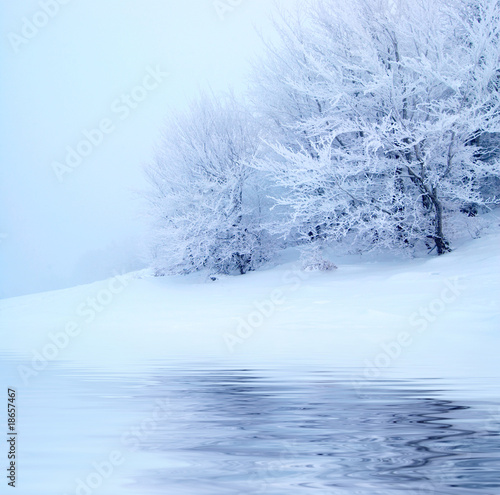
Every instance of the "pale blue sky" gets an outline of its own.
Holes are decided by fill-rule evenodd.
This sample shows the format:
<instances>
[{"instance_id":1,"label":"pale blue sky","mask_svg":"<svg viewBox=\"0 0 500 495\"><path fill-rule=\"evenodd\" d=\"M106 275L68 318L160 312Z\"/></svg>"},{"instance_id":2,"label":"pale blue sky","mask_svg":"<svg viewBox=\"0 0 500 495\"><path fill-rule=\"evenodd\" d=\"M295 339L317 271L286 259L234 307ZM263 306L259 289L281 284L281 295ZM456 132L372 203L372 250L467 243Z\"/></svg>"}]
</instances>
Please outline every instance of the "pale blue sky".
<instances>
[{"instance_id":1,"label":"pale blue sky","mask_svg":"<svg viewBox=\"0 0 500 495\"><path fill-rule=\"evenodd\" d=\"M150 160L165 118L172 109L181 107L201 89L209 85L215 90L231 87L242 89L249 59L261 51L261 43L254 26L269 33L268 13L275 9L271 0L243 0L231 10L217 12L214 0L65 0L67 5L61 5L62 0L44 0L48 7L57 3L59 10L48 15L42 11L43 0L19 0L2 4L0 58L2 67L1 90L0 196L2 203L0 221L1 297L63 287L88 281L115 267L120 268L131 255L144 227L133 191L144 186L141 166ZM71 173L63 173L61 183L53 170L54 161L64 163L68 146L75 149L84 137L84 131L96 128L103 119L107 119L109 133ZM122 97L135 89L140 102L129 100L129 113L124 113ZM168 74L157 83L146 74L157 67ZM281 5L291 6L294 0L280 0ZM145 82L149 89L145 92L136 88ZM228 5L235 0L221 0L218 5Z\"/></svg>"}]
</instances>

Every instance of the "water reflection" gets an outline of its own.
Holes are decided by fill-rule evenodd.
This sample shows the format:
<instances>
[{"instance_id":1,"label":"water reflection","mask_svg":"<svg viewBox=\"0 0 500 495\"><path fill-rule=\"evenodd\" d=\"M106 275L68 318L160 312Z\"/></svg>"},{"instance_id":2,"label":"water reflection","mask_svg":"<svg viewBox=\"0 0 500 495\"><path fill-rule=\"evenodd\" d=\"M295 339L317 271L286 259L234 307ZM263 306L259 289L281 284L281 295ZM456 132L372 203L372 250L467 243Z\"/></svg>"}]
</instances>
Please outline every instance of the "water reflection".
<instances>
[{"instance_id":1,"label":"water reflection","mask_svg":"<svg viewBox=\"0 0 500 495\"><path fill-rule=\"evenodd\" d=\"M64 365L48 370L25 394L25 476L34 475L40 459L49 459L43 470L73 469L84 482L89 471L89 459L99 461L112 450L120 450L126 462L99 489L99 493L116 495L179 494L331 494L500 494L499 401L488 392L480 400L476 391L496 386L491 379L469 383L444 383L437 379L429 380L398 379L371 381L360 395L352 381L356 369L305 370L262 368L258 369L192 364L158 365L126 373L80 370ZM68 495L78 492L73 473L65 482L63 493ZM53 414L58 418L58 427L49 436L41 425L50 425ZM50 457L43 453L49 437L52 447ZM37 493L45 493L38 484ZM56 493L51 486L46 493Z\"/></svg>"},{"instance_id":2,"label":"water reflection","mask_svg":"<svg viewBox=\"0 0 500 495\"><path fill-rule=\"evenodd\" d=\"M304 493L315 487L326 493L387 493L431 493L468 493L491 490L491 494L500 491L498 431L486 431L480 403L467 405L440 398L444 392L437 387L429 388L429 383L404 380L376 382L360 397L352 387L351 382L334 371L292 377L267 370L220 370L202 369L193 371L172 370L155 376L156 384L150 398L170 393L176 412L143 447L185 459L188 465L183 469L158 469L138 477L138 485L178 490L187 482L194 493L277 493Z\"/></svg>"}]
</instances>

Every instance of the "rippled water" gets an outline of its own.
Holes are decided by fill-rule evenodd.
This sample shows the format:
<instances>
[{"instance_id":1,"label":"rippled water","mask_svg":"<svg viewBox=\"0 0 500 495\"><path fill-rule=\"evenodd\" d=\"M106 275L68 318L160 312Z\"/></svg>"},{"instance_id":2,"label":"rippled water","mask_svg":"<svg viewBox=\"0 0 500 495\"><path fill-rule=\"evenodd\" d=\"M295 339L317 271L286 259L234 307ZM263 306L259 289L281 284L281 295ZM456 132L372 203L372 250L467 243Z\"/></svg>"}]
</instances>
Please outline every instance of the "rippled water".
<instances>
[{"instance_id":1,"label":"rippled water","mask_svg":"<svg viewBox=\"0 0 500 495\"><path fill-rule=\"evenodd\" d=\"M83 369L68 364L52 365L22 385L16 371L19 362L7 365L8 379L17 387L19 415L19 492L23 495L87 495L91 494L128 495L170 494L174 495L275 494L500 494L500 401L495 379L451 380L397 377L359 382L360 370L304 366L242 368L237 366L208 363L156 363L124 372Z\"/></svg>"}]
</instances>

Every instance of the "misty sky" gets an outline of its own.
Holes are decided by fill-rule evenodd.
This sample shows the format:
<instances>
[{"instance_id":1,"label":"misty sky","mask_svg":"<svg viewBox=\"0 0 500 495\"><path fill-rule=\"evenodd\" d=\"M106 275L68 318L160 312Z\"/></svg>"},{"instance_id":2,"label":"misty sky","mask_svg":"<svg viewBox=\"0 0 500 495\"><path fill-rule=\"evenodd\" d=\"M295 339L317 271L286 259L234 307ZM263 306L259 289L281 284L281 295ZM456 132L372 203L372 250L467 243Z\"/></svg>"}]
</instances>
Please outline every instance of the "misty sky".
<instances>
[{"instance_id":1,"label":"misty sky","mask_svg":"<svg viewBox=\"0 0 500 495\"><path fill-rule=\"evenodd\" d=\"M271 0L243 0L229 11L217 10L214 0L63 0L22 0L3 3L1 19L1 141L0 145L1 167L0 265L1 273L0 298L75 285L106 277L115 271L142 267L138 260L146 225L136 191L146 187L141 166L151 160L164 120L172 110L182 107L202 89L209 86L215 90L232 87L241 91L250 61L263 47L255 27L270 33L268 14L275 9ZM91 147L80 143L90 135L95 140ZM221 0L217 6L237 4L236 0ZM41 9L45 1L50 16ZM102 138L93 130L101 127ZM291 5L291 0L281 0L281 4ZM77 166L69 169L66 159ZM78 151L81 160L67 147Z\"/></svg>"}]
</instances>

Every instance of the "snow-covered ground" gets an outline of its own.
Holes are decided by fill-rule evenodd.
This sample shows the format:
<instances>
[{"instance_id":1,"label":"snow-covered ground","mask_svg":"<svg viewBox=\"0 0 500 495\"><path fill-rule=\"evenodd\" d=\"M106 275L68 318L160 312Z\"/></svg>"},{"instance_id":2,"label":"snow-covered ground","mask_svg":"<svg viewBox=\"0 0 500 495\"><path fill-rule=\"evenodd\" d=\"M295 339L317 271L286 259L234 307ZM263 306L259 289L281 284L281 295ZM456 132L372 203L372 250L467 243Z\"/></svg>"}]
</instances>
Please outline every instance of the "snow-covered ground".
<instances>
[{"instance_id":1,"label":"snow-covered ground","mask_svg":"<svg viewBox=\"0 0 500 495\"><path fill-rule=\"evenodd\" d=\"M0 301L1 325L3 329L2 352L9 354L22 354L31 364L18 371L26 384L55 361L70 360L91 366L126 365L152 360L184 360L219 362L293 364L322 363L359 368L358 379L383 377L393 369L407 370L413 374L495 376L499 374L498 356L500 349L500 232L494 229L481 238L464 241L455 251L442 257L430 256L417 259L389 260L348 257L335 259L339 270L328 272L304 272L294 261L240 277L223 277L211 282L206 275L153 278L146 272L138 272L83 286Z\"/></svg>"},{"instance_id":2,"label":"snow-covered ground","mask_svg":"<svg viewBox=\"0 0 500 495\"><path fill-rule=\"evenodd\" d=\"M409 488L444 493L437 488L465 478L484 484L495 472L494 438L489 436L498 425L499 331L500 233L497 229L476 240L465 241L447 256L400 260L347 257L334 259L339 268L330 272L303 272L294 260L264 271L210 281L206 275L154 278L146 272L137 272L88 285L0 301L2 335L0 375L19 395L20 462L19 483L22 493L53 494L95 493L81 483L101 487L99 493L159 493L172 486L172 493L202 493L220 493L256 493L263 486L277 489L268 493L302 493L296 478L324 485L323 474L335 472L341 487L334 493L406 493ZM449 435L464 434L462 413L466 415L467 439L461 438L460 456L450 468L450 460L424 467L410 486L396 476L379 482L365 473L388 468L378 457L394 447L394 429L406 425L395 459L416 461L437 451L415 450L410 445L442 439L443 419ZM118 453L122 463L104 481L97 466ZM331 437L339 459L315 454ZM485 452L474 471L459 462L480 450ZM290 454L285 446L291 431L302 442ZM293 469L283 462L274 470L276 448L284 460L293 455ZM141 447L136 451L123 441L133 430ZM172 397L160 420L151 422L159 406ZM256 452L245 458L239 455L236 469L233 456L249 446ZM298 419L314 424L314 429L297 428ZM338 454L347 445L367 451ZM261 408L268 411L264 419L258 415ZM352 421L350 407L359 414ZM453 442L447 448L457 456ZM275 438L269 446L263 438Z\"/></svg>"}]
</instances>

